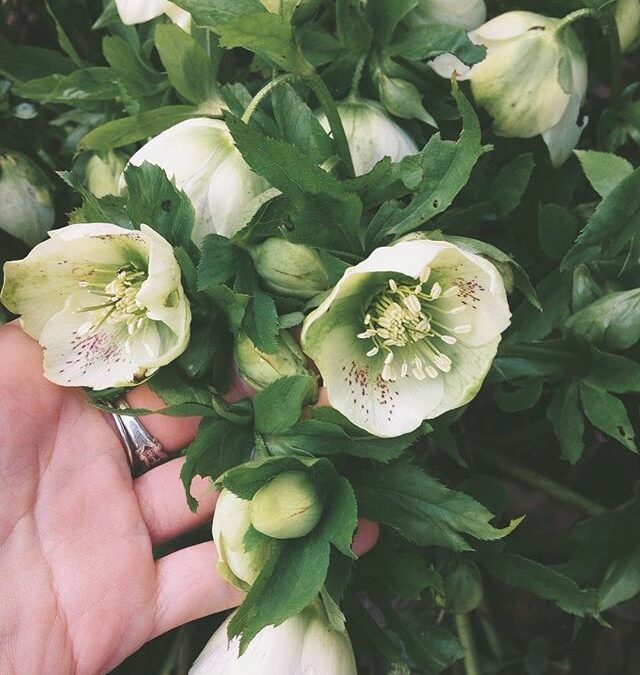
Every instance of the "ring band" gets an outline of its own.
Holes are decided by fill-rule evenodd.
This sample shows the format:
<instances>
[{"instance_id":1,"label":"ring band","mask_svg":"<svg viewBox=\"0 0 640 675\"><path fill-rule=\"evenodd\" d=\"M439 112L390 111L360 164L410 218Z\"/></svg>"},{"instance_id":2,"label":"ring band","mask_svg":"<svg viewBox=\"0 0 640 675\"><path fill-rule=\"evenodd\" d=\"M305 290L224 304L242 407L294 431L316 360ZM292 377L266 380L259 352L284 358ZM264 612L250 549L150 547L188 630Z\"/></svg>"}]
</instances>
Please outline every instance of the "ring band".
<instances>
[{"instance_id":1,"label":"ring band","mask_svg":"<svg viewBox=\"0 0 640 675\"><path fill-rule=\"evenodd\" d=\"M164 450L161 443L147 431L137 417L130 415L122 415L111 412L112 416L124 447L133 477L138 476L169 459L170 455ZM122 410L131 409L125 398L121 397L113 401L113 406Z\"/></svg>"}]
</instances>

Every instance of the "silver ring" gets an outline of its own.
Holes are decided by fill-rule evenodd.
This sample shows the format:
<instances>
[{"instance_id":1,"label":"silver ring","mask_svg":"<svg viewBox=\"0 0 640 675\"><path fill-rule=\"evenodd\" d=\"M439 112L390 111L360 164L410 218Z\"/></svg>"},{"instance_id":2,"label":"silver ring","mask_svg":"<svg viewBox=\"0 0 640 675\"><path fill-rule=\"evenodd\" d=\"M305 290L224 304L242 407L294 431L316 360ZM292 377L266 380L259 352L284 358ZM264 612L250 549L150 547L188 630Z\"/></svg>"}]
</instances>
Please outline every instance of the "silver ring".
<instances>
[{"instance_id":1,"label":"silver ring","mask_svg":"<svg viewBox=\"0 0 640 675\"><path fill-rule=\"evenodd\" d=\"M121 415L117 413L111 413L124 447L133 477L138 476L169 459L170 455L164 450L162 444L146 430L137 417L130 415ZM122 397L115 400L111 405L122 410L130 409L126 399Z\"/></svg>"}]
</instances>

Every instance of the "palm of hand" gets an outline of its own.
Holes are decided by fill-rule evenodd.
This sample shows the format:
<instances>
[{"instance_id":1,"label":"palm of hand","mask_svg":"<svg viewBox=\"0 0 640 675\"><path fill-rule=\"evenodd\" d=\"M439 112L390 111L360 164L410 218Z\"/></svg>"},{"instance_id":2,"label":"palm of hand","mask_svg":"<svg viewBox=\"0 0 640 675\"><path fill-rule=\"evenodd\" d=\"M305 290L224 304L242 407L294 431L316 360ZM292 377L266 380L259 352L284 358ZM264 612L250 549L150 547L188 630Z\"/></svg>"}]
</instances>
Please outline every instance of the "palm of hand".
<instances>
[{"instance_id":1,"label":"palm of hand","mask_svg":"<svg viewBox=\"0 0 640 675\"><path fill-rule=\"evenodd\" d=\"M206 589L207 578L214 578L215 556L212 545L205 544L173 554L155 564L152 553L152 541L164 538L157 523L150 530L149 521L150 500L140 503L145 491L134 489L120 442L100 412L89 407L81 391L58 388L41 377L41 349L14 325L0 328L0 352L5 357L0 378L0 492L3 504L0 510L0 594L0 673L105 673L150 638L184 621L233 605L240 597L216 579L217 587ZM189 586L212 591L211 599L190 605ZM178 577L170 572L186 554L191 558Z\"/></svg>"}]
</instances>

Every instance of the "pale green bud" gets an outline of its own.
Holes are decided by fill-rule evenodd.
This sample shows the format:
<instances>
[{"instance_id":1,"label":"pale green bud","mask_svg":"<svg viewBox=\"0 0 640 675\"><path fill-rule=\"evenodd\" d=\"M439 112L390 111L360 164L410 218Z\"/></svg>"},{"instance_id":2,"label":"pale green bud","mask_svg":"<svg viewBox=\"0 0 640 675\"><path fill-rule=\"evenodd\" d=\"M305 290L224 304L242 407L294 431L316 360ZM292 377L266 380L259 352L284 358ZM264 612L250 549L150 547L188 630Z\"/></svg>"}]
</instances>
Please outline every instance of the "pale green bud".
<instances>
[{"instance_id":1,"label":"pale green bud","mask_svg":"<svg viewBox=\"0 0 640 675\"><path fill-rule=\"evenodd\" d=\"M301 244L295 244L281 238L273 237L253 247L250 252L257 272L267 288L273 292L283 296L304 299L309 299L329 288L330 282L327 271L318 253L313 249Z\"/></svg>"},{"instance_id":2,"label":"pale green bud","mask_svg":"<svg viewBox=\"0 0 640 675\"><path fill-rule=\"evenodd\" d=\"M467 613L475 609L481 604L484 593L481 573L476 565L472 561L458 560L444 578L444 597L441 603L447 611L456 614L462 614Z\"/></svg>"},{"instance_id":3,"label":"pale green bud","mask_svg":"<svg viewBox=\"0 0 640 675\"><path fill-rule=\"evenodd\" d=\"M616 5L615 16L622 53L628 51L637 45L638 39L640 36L640 0L618 0Z\"/></svg>"},{"instance_id":4,"label":"pale green bud","mask_svg":"<svg viewBox=\"0 0 640 675\"><path fill-rule=\"evenodd\" d=\"M0 229L23 241L27 246L32 247L45 239L47 231L54 225L55 213L45 174L24 155L13 151L8 151L0 154Z\"/></svg>"},{"instance_id":5,"label":"pale green bud","mask_svg":"<svg viewBox=\"0 0 640 675\"><path fill-rule=\"evenodd\" d=\"M245 332L241 330L236 337L234 352L234 357L242 378L257 391L260 391L280 378L289 376L310 374L305 365L305 357L293 339L287 331L280 331L277 340L278 349L274 354L265 353L258 349Z\"/></svg>"},{"instance_id":6,"label":"pale green bud","mask_svg":"<svg viewBox=\"0 0 640 675\"><path fill-rule=\"evenodd\" d=\"M119 195L121 191L119 187L126 163L125 158L110 149L103 158L98 155L93 155L87 163L85 171L88 188L96 197L100 198L110 195Z\"/></svg>"},{"instance_id":7,"label":"pale green bud","mask_svg":"<svg viewBox=\"0 0 640 675\"><path fill-rule=\"evenodd\" d=\"M246 589L255 581L261 571L265 553L265 544L249 550L245 543L245 537L251 526L251 502L240 498L228 490L223 489L218 499L212 525L212 532L218 555L218 573L230 583L239 588Z\"/></svg>"},{"instance_id":8,"label":"pale green bud","mask_svg":"<svg viewBox=\"0 0 640 675\"><path fill-rule=\"evenodd\" d=\"M302 537L312 531L319 522L323 508L318 492L307 476L303 472L291 471L278 475L257 491L251 501L250 516L253 527L260 532L276 539L290 539Z\"/></svg>"}]
</instances>

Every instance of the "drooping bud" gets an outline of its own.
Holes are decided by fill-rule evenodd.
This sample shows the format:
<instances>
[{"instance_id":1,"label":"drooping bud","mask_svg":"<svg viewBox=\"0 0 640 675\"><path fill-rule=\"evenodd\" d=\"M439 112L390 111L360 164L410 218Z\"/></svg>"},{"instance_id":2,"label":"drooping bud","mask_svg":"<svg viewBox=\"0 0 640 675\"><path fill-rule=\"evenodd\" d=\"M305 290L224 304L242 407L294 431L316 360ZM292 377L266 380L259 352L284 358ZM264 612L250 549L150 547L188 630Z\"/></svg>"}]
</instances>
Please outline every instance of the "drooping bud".
<instances>
[{"instance_id":1,"label":"drooping bud","mask_svg":"<svg viewBox=\"0 0 640 675\"><path fill-rule=\"evenodd\" d=\"M51 196L44 173L24 155L13 151L8 151L0 154L0 229L23 241L27 246L32 247L45 239L47 231L53 227L55 215Z\"/></svg>"},{"instance_id":2,"label":"drooping bud","mask_svg":"<svg viewBox=\"0 0 640 675\"><path fill-rule=\"evenodd\" d=\"M218 573L224 578L235 586L245 589L253 583L260 573L265 552L265 543L249 550L245 543L245 538L251 527L250 513L251 509L251 502L240 498L224 488L218 499L212 525L212 532L218 555Z\"/></svg>"},{"instance_id":3,"label":"drooping bud","mask_svg":"<svg viewBox=\"0 0 640 675\"><path fill-rule=\"evenodd\" d=\"M113 150L109 150L103 158L97 154L92 156L87 163L85 170L88 188L96 197L100 198L110 195L120 195L120 190L119 186L121 182L123 173L126 163L125 159Z\"/></svg>"},{"instance_id":4,"label":"drooping bud","mask_svg":"<svg viewBox=\"0 0 640 675\"><path fill-rule=\"evenodd\" d=\"M460 559L453 566L444 579L444 591L443 605L446 610L455 614L463 614L472 611L478 607L482 601L484 593L481 574L477 566L471 561Z\"/></svg>"},{"instance_id":5,"label":"drooping bud","mask_svg":"<svg viewBox=\"0 0 640 675\"><path fill-rule=\"evenodd\" d=\"M331 628L324 610L317 601L300 613L289 618L277 626L267 626L252 640L243 654L239 655L239 637L229 640L227 630L233 614L218 628L190 670L188 675L358 675L352 646L348 634Z\"/></svg>"},{"instance_id":6,"label":"drooping bud","mask_svg":"<svg viewBox=\"0 0 640 675\"><path fill-rule=\"evenodd\" d=\"M311 532L318 523L322 514L323 506L317 491L308 477L303 472L291 471L278 475L257 491L251 501L250 516L253 527L260 532L275 539L290 539L302 537Z\"/></svg>"},{"instance_id":7,"label":"drooping bud","mask_svg":"<svg viewBox=\"0 0 640 675\"><path fill-rule=\"evenodd\" d=\"M327 271L318 253L313 249L304 245L291 243L284 239L276 237L272 237L253 247L250 252L257 272L264 284L271 291L282 296L303 299L309 299L329 288L330 282Z\"/></svg>"},{"instance_id":8,"label":"drooping bud","mask_svg":"<svg viewBox=\"0 0 640 675\"><path fill-rule=\"evenodd\" d=\"M418 153L418 149L411 137L398 125L389 118L380 105L373 101L362 99L350 99L341 103L337 107L345 132L350 150L355 172L357 176L368 173L375 165L380 160L387 156L394 162L398 162L406 156ZM330 126L326 117L323 113L318 119L325 130L329 133Z\"/></svg>"},{"instance_id":9,"label":"drooping bud","mask_svg":"<svg viewBox=\"0 0 640 675\"><path fill-rule=\"evenodd\" d=\"M258 349L244 331L239 331L236 337L234 352L234 357L242 378L256 391L260 391L277 380L283 377L298 375L311 375L305 365L305 357L289 333L283 330L279 334L277 338L278 350L272 354L265 353ZM315 394L315 389L310 394L310 399Z\"/></svg>"}]
</instances>

